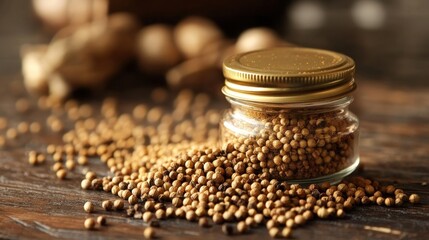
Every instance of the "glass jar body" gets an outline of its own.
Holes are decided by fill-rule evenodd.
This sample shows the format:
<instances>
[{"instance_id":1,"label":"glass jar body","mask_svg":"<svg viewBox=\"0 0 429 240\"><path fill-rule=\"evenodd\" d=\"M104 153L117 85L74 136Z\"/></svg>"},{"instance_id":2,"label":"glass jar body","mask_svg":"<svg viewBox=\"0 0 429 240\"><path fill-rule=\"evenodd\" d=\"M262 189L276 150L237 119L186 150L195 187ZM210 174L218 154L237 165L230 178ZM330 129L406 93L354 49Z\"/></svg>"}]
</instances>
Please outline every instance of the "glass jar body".
<instances>
[{"instance_id":1,"label":"glass jar body","mask_svg":"<svg viewBox=\"0 0 429 240\"><path fill-rule=\"evenodd\" d=\"M245 167L242 168L243 173L266 173L271 178L304 184L318 183L327 181L333 183L337 182L355 170L359 163L359 122L356 116L347 109L353 98L348 96L337 100L313 103L289 104L264 104L227 98L232 107L225 112L220 124L222 146L230 153L239 156Z\"/></svg>"}]
</instances>

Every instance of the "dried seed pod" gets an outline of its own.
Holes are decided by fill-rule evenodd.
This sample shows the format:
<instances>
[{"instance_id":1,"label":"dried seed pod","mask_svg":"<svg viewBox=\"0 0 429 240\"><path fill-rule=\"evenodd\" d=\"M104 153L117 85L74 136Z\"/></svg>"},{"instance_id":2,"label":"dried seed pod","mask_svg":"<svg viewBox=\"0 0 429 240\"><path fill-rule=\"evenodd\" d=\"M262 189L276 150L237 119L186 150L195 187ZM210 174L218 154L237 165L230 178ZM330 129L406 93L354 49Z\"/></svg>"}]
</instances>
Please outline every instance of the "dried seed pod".
<instances>
[{"instance_id":1,"label":"dried seed pod","mask_svg":"<svg viewBox=\"0 0 429 240\"><path fill-rule=\"evenodd\" d=\"M214 23L207 19L199 17L192 16L185 19L180 22L179 23L174 30L174 36L177 46L186 58L193 58L201 55L204 49L207 45L220 39L224 36L221 31Z\"/></svg>"},{"instance_id":2,"label":"dried seed pod","mask_svg":"<svg viewBox=\"0 0 429 240\"><path fill-rule=\"evenodd\" d=\"M237 40L236 45L236 52L240 53L243 52L247 52L266 48L270 48L282 45L288 45L283 42L280 38L277 33L276 33L271 29L263 27L259 27L257 28L251 28L241 33Z\"/></svg>"},{"instance_id":3,"label":"dried seed pod","mask_svg":"<svg viewBox=\"0 0 429 240\"><path fill-rule=\"evenodd\" d=\"M24 85L29 93L40 95L48 93L48 74L45 69L43 61L43 57L47 49L47 45L25 45L21 47L22 68L22 72L24 81Z\"/></svg>"},{"instance_id":4,"label":"dried seed pod","mask_svg":"<svg viewBox=\"0 0 429 240\"><path fill-rule=\"evenodd\" d=\"M137 45L138 57L141 68L146 72L151 73L161 73L172 67L178 63L181 59L181 55L174 42L173 30L170 26L163 24L156 24L144 27L138 34L137 41Z\"/></svg>"}]
</instances>

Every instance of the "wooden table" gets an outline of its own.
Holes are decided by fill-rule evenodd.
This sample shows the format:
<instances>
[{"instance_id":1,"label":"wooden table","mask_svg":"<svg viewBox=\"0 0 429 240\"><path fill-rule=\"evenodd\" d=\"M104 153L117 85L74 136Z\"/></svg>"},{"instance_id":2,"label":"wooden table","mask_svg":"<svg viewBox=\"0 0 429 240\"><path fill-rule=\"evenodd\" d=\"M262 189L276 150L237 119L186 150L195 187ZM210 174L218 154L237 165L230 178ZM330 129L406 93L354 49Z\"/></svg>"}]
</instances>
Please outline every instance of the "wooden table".
<instances>
[{"instance_id":1,"label":"wooden table","mask_svg":"<svg viewBox=\"0 0 429 240\"><path fill-rule=\"evenodd\" d=\"M420 194L422 200L419 205L389 208L376 206L358 207L341 220L316 220L294 231L294 238L302 239L429 239L429 187L425 183L429 182L429 88L412 88L406 89L369 80L359 81L359 87L353 109L361 119L361 148L360 153L363 169L358 175L375 179L385 183L393 183L407 192ZM60 142L60 136L44 130L41 134L18 138L16 142L0 150L0 239L46 239L57 238L80 239L142 239L143 225L142 220L127 218L124 212L106 212L100 209L101 201L113 196L103 192L85 191L80 188L81 175L78 170L64 181L56 179L48 164L32 167L28 164L26 154L30 149L43 150L48 143ZM44 123L46 115L34 109L25 114L17 114L14 109L14 101L18 98L26 95L19 76L2 76L0 80L0 116L5 116L10 119L10 126L29 118ZM192 223L182 220L167 220L161 222L161 227L156 233L163 239L214 239L227 238L220 230L220 226L204 229L199 228L196 223ZM109 225L94 231L88 231L83 228L83 221L87 215L82 208L84 202L89 200L96 203L96 215L101 213L108 216ZM121 107L128 108L139 101L138 88L120 96ZM248 234L232 237L238 239L264 239L269 237L264 227L259 227ZM101 172L108 171L99 161L93 161L90 166Z\"/></svg>"},{"instance_id":2,"label":"wooden table","mask_svg":"<svg viewBox=\"0 0 429 240\"><path fill-rule=\"evenodd\" d=\"M429 239L429 186L424 184L429 182L429 85L425 76L420 79L411 79L406 83L380 83L379 79L359 79L353 111L361 118L361 146L360 153L363 170L356 174L388 183L393 183L410 193L418 193L422 197L419 205L389 208L374 206L358 207L341 220L316 220L294 231L293 236L297 239ZM113 196L107 193L81 190L79 169L65 181L57 180L50 168L50 163L32 168L27 162L26 152L33 149L42 150L49 143L60 143L60 135L44 130L41 134L21 137L0 151L0 239L49 239L56 238L79 239L142 239L144 225L142 221L125 217L125 213L100 211L100 201ZM41 37L39 28L32 18L30 5L23 1L8 1L0 4L0 116L5 116L10 119L10 125L15 125L19 122L30 119L45 123L46 114L35 109L26 114L17 114L14 109L14 103L19 97L28 97L22 86L19 71L19 59L18 48L24 42L46 42L46 37ZM164 239L217 239L226 238L218 225L208 229L201 229L196 224L181 220L168 220L161 222L161 228L156 232ZM415 70L422 70L427 63L423 49L396 46L404 41L392 41L395 49L409 58L404 58L405 67L392 72L406 75ZM108 215L109 226L93 231L86 231L83 227L83 221L87 215L82 208L84 202L90 200L97 204L95 215L102 214ZM113 93L119 95L123 108L128 108L140 100L141 88L134 88L125 89L121 96L120 90ZM235 239L264 239L269 238L265 227L259 227L248 234L228 238ZM98 161L91 161L91 167L101 172L106 172L106 168ZM405 40L425 40L419 35L415 37L406 34ZM385 66L373 66L383 68L390 64L390 54L384 58ZM422 57L411 62L410 56ZM408 29L416 24L405 23ZM412 53L415 49L415 55L406 55L407 51ZM371 51L371 56L381 57ZM368 53L359 48L359 52ZM415 23L425 23L419 20ZM0 129L0 135L5 134Z\"/></svg>"}]
</instances>

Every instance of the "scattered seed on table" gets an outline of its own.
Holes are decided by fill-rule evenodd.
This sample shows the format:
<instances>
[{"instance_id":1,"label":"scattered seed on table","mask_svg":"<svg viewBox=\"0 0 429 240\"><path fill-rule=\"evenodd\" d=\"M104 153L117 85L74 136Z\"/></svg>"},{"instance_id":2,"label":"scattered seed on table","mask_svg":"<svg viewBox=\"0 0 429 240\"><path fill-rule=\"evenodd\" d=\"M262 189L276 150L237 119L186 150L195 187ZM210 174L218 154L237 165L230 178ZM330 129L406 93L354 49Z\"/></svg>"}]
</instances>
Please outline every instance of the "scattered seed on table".
<instances>
[{"instance_id":1,"label":"scattered seed on table","mask_svg":"<svg viewBox=\"0 0 429 240\"><path fill-rule=\"evenodd\" d=\"M107 211L108 211L112 210L113 206L113 202L109 200L104 200L102 203L102 208L106 210Z\"/></svg>"},{"instance_id":2,"label":"scattered seed on table","mask_svg":"<svg viewBox=\"0 0 429 240\"><path fill-rule=\"evenodd\" d=\"M233 233L233 227L229 224L223 224L222 227L222 232L226 235L232 235Z\"/></svg>"},{"instance_id":3,"label":"scattered seed on table","mask_svg":"<svg viewBox=\"0 0 429 240\"><path fill-rule=\"evenodd\" d=\"M419 203L420 201L420 196L417 194L411 194L409 198L409 201L413 204Z\"/></svg>"},{"instance_id":4,"label":"scattered seed on table","mask_svg":"<svg viewBox=\"0 0 429 240\"><path fill-rule=\"evenodd\" d=\"M239 233L243 233L247 232L248 228L248 227L244 221L240 221L237 225L237 230Z\"/></svg>"},{"instance_id":5,"label":"scattered seed on table","mask_svg":"<svg viewBox=\"0 0 429 240\"><path fill-rule=\"evenodd\" d=\"M287 227L283 228L283 229L281 233L281 235L283 238L287 238L291 237L292 233L292 229Z\"/></svg>"},{"instance_id":6,"label":"scattered seed on table","mask_svg":"<svg viewBox=\"0 0 429 240\"><path fill-rule=\"evenodd\" d=\"M114 201L113 205L114 209L120 211L118 210L123 210L124 206L124 202L121 200L118 199Z\"/></svg>"},{"instance_id":7,"label":"scattered seed on table","mask_svg":"<svg viewBox=\"0 0 429 240\"><path fill-rule=\"evenodd\" d=\"M97 220L97 223L101 226L105 226L107 223L107 221L105 216L98 216L96 222Z\"/></svg>"},{"instance_id":8,"label":"scattered seed on table","mask_svg":"<svg viewBox=\"0 0 429 240\"><path fill-rule=\"evenodd\" d=\"M84 205L83 207L85 212L90 213L92 213L94 210L94 204L93 206L92 202L87 201Z\"/></svg>"},{"instance_id":9,"label":"scattered seed on table","mask_svg":"<svg viewBox=\"0 0 429 240\"><path fill-rule=\"evenodd\" d=\"M280 231L279 228L274 227L269 229L268 228L268 232L270 236L270 237L274 238L278 238L279 236Z\"/></svg>"},{"instance_id":10,"label":"scattered seed on table","mask_svg":"<svg viewBox=\"0 0 429 240\"><path fill-rule=\"evenodd\" d=\"M91 182L87 179L83 179L81 182L81 188L85 190L87 190L91 188Z\"/></svg>"},{"instance_id":11,"label":"scattered seed on table","mask_svg":"<svg viewBox=\"0 0 429 240\"><path fill-rule=\"evenodd\" d=\"M210 227L209 221L207 217L203 217L199 219L198 223L200 227L206 227L204 228Z\"/></svg>"},{"instance_id":12,"label":"scattered seed on table","mask_svg":"<svg viewBox=\"0 0 429 240\"><path fill-rule=\"evenodd\" d=\"M154 228L150 227L149 227L145 228L145 229L143 234L145 239L151 239L155 237L155 232Z\"/></svg>"},{"instance_id":13,"label":"scattered seed on table","mask_svg":"<svg viewBox=\"0 0 429 240\"><path fill-rule=\"evenodd\" d=\"M56 174L57 178L62 179L62 180L66 178L67 172L65 169L58 169L60 170L56 171Z\"/></svg>"},{"instance_id":14,"label":"scattered seed on table","mask_svg":"<svg viewBox=\"0 0 429 240\"><path fill-rule=\"evenodd\" d=\"M148 211L146 212L144 212L142 216L142 218L145 223L149 223L152 219L153 217L153 213Z\"/></svg>"},{"instance_id":15,"label":"scattered seed on table","mask_svg":"<svg viewBox=\"0 0 429 240\"><path fill-rule=\"evenodd\" d=\"M93 230L95 228L96 222L94 219L95 218L89 217L91 218L87 218L84 222L84 227L88 230Z\"/></svg>"}]
</instances>

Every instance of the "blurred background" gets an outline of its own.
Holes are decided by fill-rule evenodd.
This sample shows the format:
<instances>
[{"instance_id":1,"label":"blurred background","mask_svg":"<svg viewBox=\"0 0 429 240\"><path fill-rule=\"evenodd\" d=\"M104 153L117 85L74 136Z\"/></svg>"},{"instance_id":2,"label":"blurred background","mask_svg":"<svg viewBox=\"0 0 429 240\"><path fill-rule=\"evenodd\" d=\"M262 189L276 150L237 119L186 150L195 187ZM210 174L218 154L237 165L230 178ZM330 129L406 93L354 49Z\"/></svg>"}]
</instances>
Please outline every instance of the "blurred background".
<instances>
[{"instance_id":1,"label":"blurred background","mask_svg":"<svg viewBox=\"0 0 429 240\"><path fill-rule=\"evenodd\" d=\"M226 1L186 0L179 3L167 0L151 1L123 0L53 0L13 1L0 0L0 80L5 76L19 76L22 70L27 90L36 94L52 94L61 99L66 97L77 89L97 89L107 85L116 87L135 84L141 86L160 85L172 88L192 88L210 92L223 84L220 68L222 60L227 55L263 47L295 45L339 51L352 57L357 63L357 73L359 78L403 86L428 86L429 72L429 1L421 0L352 0L348 1L332 0L325 1L311 0L294 1L266 0Z\"/></svg>"}]
</instances>

